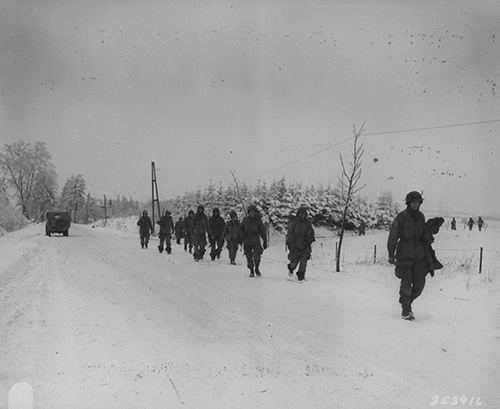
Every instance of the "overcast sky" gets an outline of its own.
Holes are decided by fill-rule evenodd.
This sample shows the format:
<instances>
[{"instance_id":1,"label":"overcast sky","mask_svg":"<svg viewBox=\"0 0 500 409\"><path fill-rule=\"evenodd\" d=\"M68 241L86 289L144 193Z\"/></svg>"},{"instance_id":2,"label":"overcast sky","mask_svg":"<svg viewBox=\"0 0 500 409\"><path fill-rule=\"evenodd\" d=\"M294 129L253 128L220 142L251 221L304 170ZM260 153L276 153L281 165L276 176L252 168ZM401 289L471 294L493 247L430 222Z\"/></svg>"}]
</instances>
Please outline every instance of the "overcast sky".
<instances>
[{"instance_id":1,"label":"overcast sky","mask_svg":"<svg viewBox=\"0 0 500 409\"><path fill-rule=\"evenodd\" d=\"M499 79L500 55L500 3L496 1L285 0L121 1L46 1L0 0L0 142L46 140L58 170L61 186L69 175L83 173L93 194L123 194L146 200L150 194L150 162L156 160L161 200L204 185L210 180L230 183L230 168L249 183L281 177L306 183L333 183L340 172L338 153L348 154L349 142L274 172L270 170L350 137L353 123L366 122L367 133L496 119L500 119ZM365 137L364 169L365 195L373 196L390 189L400 201L408 190L424 190L426 208L462 209L475 214L499 211L500 193L496 179L500 173L500 123Z\"/></svg>"}]
</instances>

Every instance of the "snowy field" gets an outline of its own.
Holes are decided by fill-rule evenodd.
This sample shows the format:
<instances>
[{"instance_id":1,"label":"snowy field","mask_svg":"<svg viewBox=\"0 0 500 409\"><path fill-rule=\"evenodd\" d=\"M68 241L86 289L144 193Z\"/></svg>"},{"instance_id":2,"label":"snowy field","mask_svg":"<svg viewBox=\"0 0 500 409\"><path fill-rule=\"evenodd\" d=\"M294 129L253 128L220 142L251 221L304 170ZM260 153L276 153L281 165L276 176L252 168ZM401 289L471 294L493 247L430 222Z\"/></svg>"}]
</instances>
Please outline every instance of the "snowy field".
<instances>
[{"instance_id":1,"label":"snowy field","mask_svg":"<svg viewBox=\"0 0 500 409\"><path fill-rule=\"evenodd\" d=\"M423 294L415 303L416 322L401 321L397 295L399 282L386 262L386 232L370 231L364 237L348 236L343 246L342 273L334 273L335 236L325 230L319 229L305 284L286 281L286 256L282 236L272 235L271 246L263 255L262 278L248 279L242 253L238 253L238 266L230 266L225 251L221 260L196 263L176 244L172 255L158 254L155 237L147 250L140 249L134 218L109 221L107 227L73 225L68 239L62 236L44 237L42 225L34 225L0 237L0 408L7 408L7 392L14 383L25 381L34 386L34 408L349 408L421 408L453 405L434 405L436 398L467 398L472 407L500 408L499 376L500 360L500 225L492 223L486 232L442 231L436 236L436 254L446 267L428 280ZM484 248L482 274L478 274L480 246ZM374 264L374 246L378 257Z\"/></svg>"}]
</instances>

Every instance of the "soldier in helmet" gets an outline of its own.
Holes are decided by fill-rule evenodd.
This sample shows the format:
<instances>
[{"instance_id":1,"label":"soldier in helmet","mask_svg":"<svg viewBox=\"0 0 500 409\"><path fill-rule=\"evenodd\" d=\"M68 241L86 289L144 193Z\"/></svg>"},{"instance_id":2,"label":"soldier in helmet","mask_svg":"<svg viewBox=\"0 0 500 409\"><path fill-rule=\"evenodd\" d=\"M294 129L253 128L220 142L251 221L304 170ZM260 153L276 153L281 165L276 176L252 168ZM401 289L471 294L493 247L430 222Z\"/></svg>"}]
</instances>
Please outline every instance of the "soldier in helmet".
<instances>
[{"instance_id":1,"label":"soldier in helmet","mask_svg":"<svg viewBox=\"0 0 500 409\"><path fill-rule=\"evenodd\" d=\"M429 267L426 261L426 254L428 247L425 236L425 218L420 209L423 199L419 192L413 191L408 193L405 199L407 208L397 215L391 226L387 244L389 257L388 262L395 265L395 276L401 280L399 294L399 299L402 309L402 318L406 320L414 320L414 315L412 309L412 303L422 292L424 288L426 275L429 271Z\"/></svg>"},{"instance_id":2,"label":"soldier in helmet","mask_svg":"<svg viewBox=\"0 0 500 409\"><path fill-rule=\"evenodd\" d=\"M451 221L451 230L456 230L456 220L454 216Z\"/></svg>"},{"instance_id":3,"label":"soldier in helmet","mask_svg":"<svg viewBox=\"0 0 500 409\"><path fill-rule=\"evenodd\" d=\"M148 248L149 238L150 240L150 235L154 231L152 222L146 210L142 211L142 215L136 224L139 226L140 240L141 248Z\"/></svg>"},{"instance_id":4,"label":"soldier in helmet","mask_svg":"<svg viewBox=\"0 0 500 409\"><path fill-rule=\"evenodd\" d=\"M209 220L209 224L212 234L210 243L211 247L211 251L210 255L212 260L219 259L221 254L224 242L223 234L225 226L225 220L220 216L220 212L218 208L214 208L212 212L212 216Z\"/></svg>"},{"instance_id":5,"label":"soldier in helmet","mask_svg":"<svg viewBox=\"0 0 500 409\"><path fill-rule=\"evenodd\" d=\"M315 236L314 229L310 221L307 217L307 209L304 207L300 207L297 211L295 218L289 223L286 239L286 244L289 250L288 258L290 262L288 265L288 270L289 278L293 278L294 271L298 265L297 277L300 282L304 281L307 263L311 256L311 245L315 240Z\"/></svg>"},{"instance_id":6,"label":"soldier in helmet","mask_svg":"<svg viewBox=\"0 0 500 409\"><path fill-rule=\"evenodd\" d=\"M179 246L181 244L181 240L185 235L185 226L184 221L182 217L181 216L175 224L175 232L176 242Z\"/></svg>"},{"instance_id":7,"label":"soldier in helmet","mask_svg":"<svg viewBox=\"0 0 500 409\"><path fill-rule=\"evenodd\" d=\"M167 210L157 223L160 225L160 230L159 235L160 243L158 247L159 252L162 253L164 249L164 243L167 254L171 254L172 249L171 248L171 239L174 232L174 223L173 219L169 210Z\"/></svg>"},{"instance_id":8,"label":"soldier in helmet","mask_svg":"<svg viewBox=\"0 0 500 409\"><path fill-rule=\"evenodd\" d=\"M260 265L262 252L267 248L267 240L266 229L262 221L256 206L252 205L247 208L248 215L243 219L241 226L241 238L243 242L245 255L247 260L247 265L250 271L249 277L261 276Z\"/></svg>"},{"instance_id":9,"label":"soldier in helmet","mask_svg":"<svg viewBox=\"0 0 500 409\"><path fill-rule=\"evenodd\" d=\"M484 224L484 221L481 216L479 217L477 222L479 231L481 231Z\"/></svg>"},{"instance_id":10,"label":"soldier in helmet","mask_svg":"<svg viewBox=\"0 0 500 409\"><path fill-rule=\"evenodd\" d=\"M193 244L192 240L193 230L193 224L194 212L193 210L189 210L188 215L184 220L184 250L187 251L189 250L189 253L192 253Z\"/></svg>"},{"instance_id":11,"label":"soldier in helmet","mask_svg":"<svg viewBox=\"0 0 500 409\"><path fill-rule=\"evenodd\" d=\"M469 231L472 231L474 224L474 219L473 221L472 217L470 217L467 223L468 228L469 226Z\"/></svg>"},{"instance_id":12,"label":"soldier in helmet","mask_svg":"<svg viewBox=\"0 0 500 409\"><path fill-rule=\"evenodd\" d=\"M237 214L234 210L230 212L230 220L226 224L223 233L222 238L227 241L227 246L229 253L230 264L235 265L237 261L235 261L238 249L239 244L241 243L240 234L240 225Z\"/></svg>"},{"instance_id":13,"label":"soldier in helmet","mask_svg":"<svg viewBox=\"0 0 500 409\"><path fill-rule=\"evenodd\" d=\"M193 237L192 235L193 245L194 249L193 254L195 261L199 261L203 259L205 252L205 248L207 244L207 233L210 241L212 234L210 227L208 219L204 212L204 205L199 205L197 209L197 213L193 216Z\"/></svg>"}]
</instances>

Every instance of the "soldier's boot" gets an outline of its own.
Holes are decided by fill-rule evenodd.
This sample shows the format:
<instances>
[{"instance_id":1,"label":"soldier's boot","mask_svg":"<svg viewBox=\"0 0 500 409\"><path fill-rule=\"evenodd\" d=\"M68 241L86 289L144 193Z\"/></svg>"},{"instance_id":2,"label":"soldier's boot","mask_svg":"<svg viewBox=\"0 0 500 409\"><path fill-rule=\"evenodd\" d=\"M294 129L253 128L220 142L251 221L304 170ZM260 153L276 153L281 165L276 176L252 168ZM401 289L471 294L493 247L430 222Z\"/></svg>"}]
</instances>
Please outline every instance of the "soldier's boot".
<instances>
[{"instance_id":1,"label":"soldier's boot","mask_svg":"<svg viewBox=\"0 0 500 409\"><path fill-rule=\"evenodd\" d=\"M412 312L411 311L411 306L409 305L402 305L402 309L401 318L405 320L409 320L411 321L415 319Z\"/></svg>"},{"instance_id":2,"label":"soldier's boot","mask_svg":"<svg viewBox=\"0 0 500 409\"><path fill-rule=\"evenodd\" d=\"M257 277L261 277L261 272L259 268L260 264L261 263L256 263L255 268L255 273Z\"/></svg>"},{"instance_id":3,"label":"soldier's boot","mask_svg":"<svg viewBox=\"0 0 500 409\"><path fill-rule=\"evenodd\" d=\"M254 268L252 267L251 266L250 271L249 277L253 277L255 276L254 272Z\"/></svg>"}]
</instances>

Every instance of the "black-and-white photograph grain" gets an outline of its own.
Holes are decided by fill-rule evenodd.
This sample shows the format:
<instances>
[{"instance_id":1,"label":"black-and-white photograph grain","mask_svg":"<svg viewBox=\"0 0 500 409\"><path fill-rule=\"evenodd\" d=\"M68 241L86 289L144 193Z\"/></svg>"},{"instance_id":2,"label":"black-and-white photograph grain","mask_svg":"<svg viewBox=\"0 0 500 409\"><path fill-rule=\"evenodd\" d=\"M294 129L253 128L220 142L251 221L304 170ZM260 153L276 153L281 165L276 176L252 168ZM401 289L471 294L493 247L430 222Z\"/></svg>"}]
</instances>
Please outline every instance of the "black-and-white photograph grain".
<instances>
[{"instance_id":1,"label":"black-and-white photograph grain","mask_svg":"<svg viewBox=\"0 0 500 409\"><path fill-rule=\"evenodd\" d=\"M500 1L489 0L0 0L0 409L347 409L500 408L500 38Z\"/></svg>"}]
</instances>

